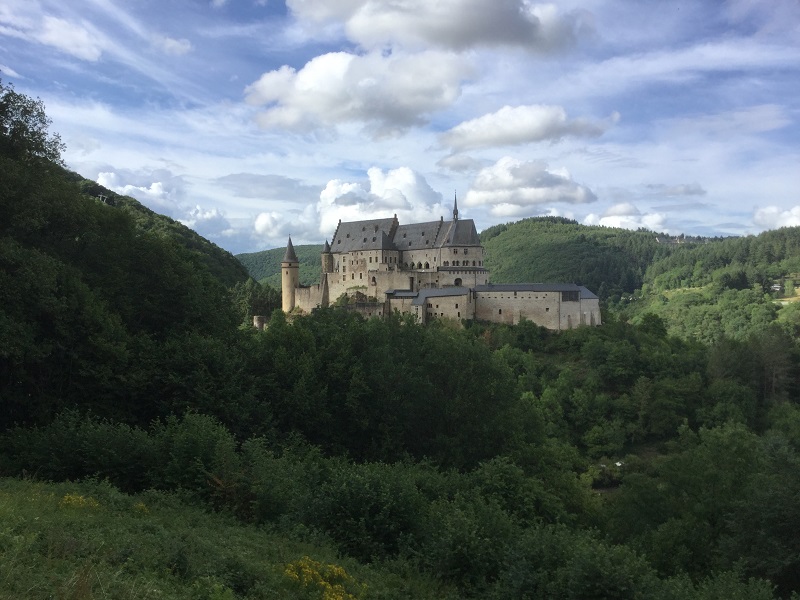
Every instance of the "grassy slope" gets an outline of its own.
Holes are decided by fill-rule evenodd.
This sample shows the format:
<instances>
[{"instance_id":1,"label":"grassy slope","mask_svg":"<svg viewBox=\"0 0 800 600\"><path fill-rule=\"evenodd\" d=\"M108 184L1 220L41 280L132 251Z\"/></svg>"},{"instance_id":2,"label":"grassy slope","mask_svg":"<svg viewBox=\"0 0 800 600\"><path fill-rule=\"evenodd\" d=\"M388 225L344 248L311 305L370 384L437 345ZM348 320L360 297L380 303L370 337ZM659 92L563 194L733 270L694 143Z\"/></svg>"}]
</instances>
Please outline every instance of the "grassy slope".
<instances>
[{"instance_id":1,"label":"grassy slope","mask_svg":"<svg viewBox=\"0 0 800 600\"><path fill-rule=\"evenodd\" d=\"M138 496L129 496L104 483L91 482L54 484L0 478L0 595L1 599L90 598L184 598L188 600L248 598L320 598L323 590L317 582L305 587L285 574L288 564L310 557L306 565L319 571L334 563L347 571L342 599L363 597L364 585L372 597L399 598L434 598L446 596L447 592L416 574L404 573L402 578L346 559L338 559L335 552L322 541L301 542L277 533L238 523L232 517L208 513L180 502L177 497L151 491Z\"/></svg>"}]
</instances>

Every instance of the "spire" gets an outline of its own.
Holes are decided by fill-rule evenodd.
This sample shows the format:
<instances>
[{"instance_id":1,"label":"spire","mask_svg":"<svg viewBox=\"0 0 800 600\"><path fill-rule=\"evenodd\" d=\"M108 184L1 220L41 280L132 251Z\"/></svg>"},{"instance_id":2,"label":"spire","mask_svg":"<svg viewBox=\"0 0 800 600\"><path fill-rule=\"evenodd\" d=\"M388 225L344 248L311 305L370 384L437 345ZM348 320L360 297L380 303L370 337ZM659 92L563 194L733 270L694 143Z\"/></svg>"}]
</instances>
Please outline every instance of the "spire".
<instances>
[{"instance_id":1,"label":"spire","mask_svg":"<svg viewBox=\"0 0 800 600\"><path fill-rule=\"evenodd\" d=\"M331 249L327 239L326 239L322 252L325 253L330 253Z\"/></svg>"},{"instance_id":2,"label":"spire","mask_svg":"<svg viewBox=\"0 0 800 600\"><path fill-rule=\"evenodd\" d=\"M291 237L289 236L285 254L282 262L299 262L296 254L292 244Z\"/></svg>"},{"instance_id":3,"label":"spire","mask_svg":"<svg viewBox=\"0 0 800 600\"><path fill-rule=\"evenodd\" d=\"M453 220L456 221L458 220L458 216L457 197L456 192L454 192L454 196L453 215Z\"/></svg>"}]
</instances>

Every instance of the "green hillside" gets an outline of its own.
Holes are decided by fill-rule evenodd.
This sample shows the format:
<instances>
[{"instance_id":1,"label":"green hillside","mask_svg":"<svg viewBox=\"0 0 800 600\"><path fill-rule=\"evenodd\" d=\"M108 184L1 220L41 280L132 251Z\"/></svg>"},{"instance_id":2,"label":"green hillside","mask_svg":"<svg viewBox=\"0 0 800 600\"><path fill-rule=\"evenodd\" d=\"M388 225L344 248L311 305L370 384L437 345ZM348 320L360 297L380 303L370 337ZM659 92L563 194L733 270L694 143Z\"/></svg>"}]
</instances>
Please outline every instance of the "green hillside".
<instances>
[{"instance_id":1,"label":"green hillside","mask_svg":"<svg viewBox=\"0 0 800 600\"><path fill-rule=\"evenodd\" d=\"M228 287L247 279L248 273L241 263L230 253L204 238L188 227L173 219L150 210L133 198L117 194L95 182L84 178L76 173L64 172L64 178L76 182L82 194L98 199L102 196L104 203L131 215L137 227L146 232L167 238L184 248L196 259L201 262L208 271Z\"/></svg>"},{"instance_id":2,"label":"green hillside","mask_svg":"<svg viewBox=\"0 0 800 600\"><path fill-rule=\"evenodd\" d=\"M480 236L486 251L486 264L490 270L492 281L496 283L531 282L545 283L554 282L572 282L584 285L605 299L610 296L631 293L642 285L644 272L654 260L671 252L672 247L657 241L658 234L642 230L638 231L581 225L574 221L558 217L540 217L492 227L482 232Z\"/></svg>"},{"instance_id":3,"label":"green hillside","mask_svg":"<svg viewBox=\"0 0 800 600\"><path fill-rule=\"evenodd\" d=\"M280 265L285 252L285 247L250 253L239 254L235 256L245 268L251 277L257 281L267 284L277 290L281 289ZM301 285L308 285L319 283L321 272L321 257L322 245L295 245L294 249L300 262L299 277Z\"/></svg>"},{"instance_id":4,"label":"green hillside","mask_svg":"<svg viewBox=\"0 0 800 600\"><path fill-rule=\"evenodd\" d=\"M39 104L1 89L0 102L0 464L0 598L152 598L338 600L585 598L634 598L642 600L788 600L800 593L800 317L787 276L779 293L765 280L795 266L797 230L786 230L711 247L721 257L700 265L702 248L654 247L649 233L585 228L566 221L530 220L488 231L486 244L508 245L519 261L498 267L532 280L544 279L547 260L532 251L560 247L559 263L591 258L586 248L613 259L613 247L636 264L636 274L615 259L607 276L642 276L642 290L608 297L603 326L552 332L525 321L515 326L439 321L423 327L409 315L367 319L345 309L321 309L301 318L274 311L263 331L246 324L251 314L269 314L278 294L250 279L228 286L224 259L208 259L203 243L121 198L104 204L58 165L60 147ZM592 273L566 267L551 274L567 280ZM673 277L694 260L691 281ZM654 287L662 281L698 287ZM612 290L625 289L619 281L604 282ZM539 274L520 270L536 263Z\"/></svg>"}]
</instances>

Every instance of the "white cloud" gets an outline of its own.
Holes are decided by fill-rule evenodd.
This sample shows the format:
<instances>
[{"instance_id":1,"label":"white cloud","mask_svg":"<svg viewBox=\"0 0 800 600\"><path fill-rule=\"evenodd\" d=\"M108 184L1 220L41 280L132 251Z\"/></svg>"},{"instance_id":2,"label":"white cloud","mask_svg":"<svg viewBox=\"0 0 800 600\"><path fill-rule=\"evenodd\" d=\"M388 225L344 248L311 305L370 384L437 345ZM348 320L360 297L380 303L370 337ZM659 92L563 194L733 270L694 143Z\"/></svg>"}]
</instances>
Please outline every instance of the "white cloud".
<instances>
[{"instance_id":1,"label":"white cloud","mask_svg":"<svg viewBox=\"0 0 800 600\"><path fill-rule=\"evenodd\" d=\"M232 231L230 224L225 217L224 213L217 208L204 209L197 205L189 210L185 216L178 220L185 225L191 228L204 237L215 237L227 235Z\"/></svg>"},{"instance_id":2,"label":"white cloud","mask_svg":"<svg viewBox=\"0 0 800 600\"><path fill-rule=\"evenodd\" d=\"M368 125L376 138L401 133L411 126L423 124L430 113L449 107L460 96L462 80L470 73L466 60L455 55L437 52L425 52L412 55L371 53L364 55L336 52L315 57L299 71L287 66L265 73L245 90L247 102L255 106L266 105L266 110L257 117L261 127L304 130L350 122L360 122Z\"/></svg>"},{"instance_id":3,"label":"white cloud","mask_svg":"<svg viewBox=\"0 0 800 600\"><path fill-rule=\"evenodd\" d=\"M607 125L583 119L568 119L567 114L563 107L542 105L515 106L505 106L496 112L463 122L441 135L441 142L458 152L470 149L522 144L531 142L548 141L556 141L566 136L589 137L597 137L607 129Z\"/></svg>"},{"instance_id":4,"label":"white cloud","mask_svg":"<svg viewBox=\"0 0 800 600\"><path fill-rule=\"evenodd\" d=\"M409 168L402 167L385 171L374 166L367 171L368 181L360 183L346 182L339 180L331 180L320 194L320 199L317 208L319 223L319 230L322 235L332 235L339 220L346 221L390 217L396 214L402 222L421 222L438 219L445 214L441 195L432 189L423 176Z\"/></svg>"},{"instance_id":5,"label":"white cloud","mask_svg":"<svg viewBox=\"0 0 800 600\"><path fill-rule=\"evenodd\" d=\"M192 50L192 45L190 41L186 39L176 39L165 36L158 35L154 35L152 39L155 46L167 54L175 56L185 55Z\"/></svg>"},{"instance_id":6,"label":"white cloud","mask_svg":"<svg viewBox=\"0 0 800 600\"><path fill-rule=\"evenodd\" d=\"M1 74L16 78L21 78L22 76L13 69L4 64L0 64L0 72Z\"/></svg>"},{"instance_id":7,"label":"white cloud","mask_svg":"<svg viewBox=\"0 0 800 600\"><path fill-rule=\"evenodd\" d=\"M522 161L509 157L504 157L491 166L480 170L464 200L466 206L490 205L493 214L500 216L521 215L535 206L556 203L578 204L594 202L597 198L589 188L573 181L565 169L550 170L545 163L537 161Z\"/></svg>"},{"instance_id":8,"label":"white cloud","mask_svg":"<svg viewBox=\"0 0 800 600\"><path fill-rule=\"evenodd\" d=\"M180 202L184 195L184 184L182 178L162 169L149 172L109 171L100 172L96 179L97 183L119 194L134 197L149 208L175 218L180 218L184 216L184 212L180 207Z\"/></svg>"},{"instance_id":9,"label":"white cloud","mask_svg":"<svg viewBox=\"0 0 800 600\"><path fill-rule=\"evenodd\" d=\"M664 124L670 130L682 130L698 137L739 135L743 133L761 133L781 129L794 123L786 108L775 104L763 104L755 106L744 107L736 110L724 111L714 114L691 118L683 118L670 120Z\"/></svg>"},{"instance_id":10,"label":"white cloud","mask_svg":"<svg viewBox=\"0 0 800 600\"><path fill-rule=\"evenodd\" d=\"M555 4L535 4L526 0L440 0L433 2L426 0L404 0L393 2L378 0L288 0L287 4L295 15L302 20L319 23L341 21L348 38L367 48L381 48L390 45L412 48L438 47L460 51L478 46L519 46L538 51L547 52L571 46L588 26L580 12L561 14Z\"/></svg>"},{"instance_id":11,"label":"white cloud","mask_svg":"<svg viewBox=\"0 0 800 600\"><path fill-rule=\"evenodd\" d=\"M438 160L436 165L457 172L464 172L475 171L481 168L485 165L485 162L475 158L462 154L453 154Z\"/></svg>"},{"instance_id":12,"label":"white cloud","mask_svg":"<svg viewBox=\"0 0 800 600\"><path fill-rule=\"evenodd\" d=\"M664 226L665 216L658 213L650 213L642 214L632 203L621 203L609 207L602 215L590 214L585 217L583 223L586 225L595 225L633 230L644 228L654 231L663 232L667 232Z\"/></svg>"},{"instance_id":13,"label":"white cloud","mask_svg":"<svg viewBox=\"0 0 800 600\"><path fill-rule=\"evenodd\" d=\"M102 52L97 33L90 30L84 25L47 15L43 18L41 29L34 34L35 38L42 43L56 48L81 59L94 62L100 58Z\"/></svg>"},{"instance_id":14,"label":"white cloud","mask_svg":"<svg viewBox=\"0 0 800 600\"><path fill-rule=\"evenodd\" d=\"M701 196L706 195L706 191L699 183L692 183L688 184L650 184L646 185L647 193L660 197L664 196L668 197L683 196Z\"/></svg>"},{"instance_id":15,"label":"white cloud","mask_svg":"<svg viewBox=\"0 0 800 600\"><path fill-rule=\"evenodd\" d=\"M765 229L774 229L782 227L789 227L800 226L800 205L798 205L786 210L776 206L769 206L757 209L754 214L753 219L754 223L759 227Z\"/></svg>"}]
</instances>

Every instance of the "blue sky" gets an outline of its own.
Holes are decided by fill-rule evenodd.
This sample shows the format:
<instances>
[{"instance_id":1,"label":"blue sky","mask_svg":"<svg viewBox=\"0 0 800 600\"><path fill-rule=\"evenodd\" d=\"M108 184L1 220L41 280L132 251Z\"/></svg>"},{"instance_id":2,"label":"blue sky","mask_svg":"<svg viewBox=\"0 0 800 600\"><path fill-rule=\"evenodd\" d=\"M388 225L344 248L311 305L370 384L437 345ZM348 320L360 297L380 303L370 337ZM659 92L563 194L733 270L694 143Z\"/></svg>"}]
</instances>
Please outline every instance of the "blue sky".
<instances>
[{"instance_id":1,"label":"blue sky","mask_svg":"<svg viewBox=\"0 0 800 600\"><path fill-rule=\"evenodd\" d=\"M0 77L19 91L42 99L67 148L64 159L73 170L183 222L234 254L284 245L289 233L295 243L321 243L341 221L397 215L402 223L448 217L457 192L461 217L475 219L479 229L536 215L562 215L584 223L699 235L743 235L800 223L800 4L797 0L665 1L592 0L538 3L523 0L162 0L4 0L0 6Z\"/></svg>"}]
</instances>

